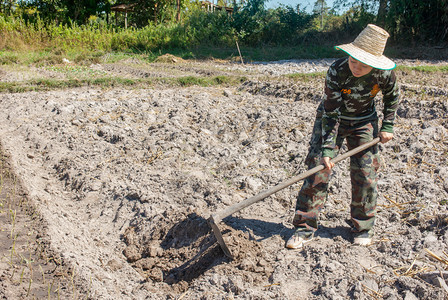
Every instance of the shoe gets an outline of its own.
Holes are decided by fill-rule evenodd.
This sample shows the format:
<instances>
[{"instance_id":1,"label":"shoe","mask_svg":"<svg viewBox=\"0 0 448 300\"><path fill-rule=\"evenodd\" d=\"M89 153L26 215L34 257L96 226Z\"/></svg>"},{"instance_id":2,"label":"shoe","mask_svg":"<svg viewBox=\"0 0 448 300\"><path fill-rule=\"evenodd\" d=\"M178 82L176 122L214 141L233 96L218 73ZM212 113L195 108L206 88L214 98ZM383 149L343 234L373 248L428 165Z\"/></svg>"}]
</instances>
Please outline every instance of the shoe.
<instances>
[{"instance_id":1,"label":"shoe","mask_svg":"<svg viewBox=\"0 0 448 300\"><path fill-rule=\"evenodd\" d=\"M312 233L300 231L296 231L287 242L286 244L286 248L293 249L299 249L303 247L306 244L312 241L313 239L314 234Z\"/></svg>"},{"instance_id":2,"label":"shoe","mask_svg":"<svg viewBox=\"0 0 448 300\"><path fill-rule=\"evenodd\" d=\"M372 242L372 237L369 233L368 231L362 231L364 232L356 233L353 243L356 245L363 246L367 246L371 244Z\"/></svg>"}]
</instances>

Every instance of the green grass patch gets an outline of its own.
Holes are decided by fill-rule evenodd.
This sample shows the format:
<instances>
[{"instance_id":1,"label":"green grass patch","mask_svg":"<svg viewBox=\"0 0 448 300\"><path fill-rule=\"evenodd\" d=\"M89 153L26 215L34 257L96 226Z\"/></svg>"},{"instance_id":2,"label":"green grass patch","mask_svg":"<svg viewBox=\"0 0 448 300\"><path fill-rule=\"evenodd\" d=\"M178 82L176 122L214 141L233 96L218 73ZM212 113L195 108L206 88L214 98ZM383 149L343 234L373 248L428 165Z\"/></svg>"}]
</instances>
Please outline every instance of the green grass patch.
<instances>
[{"instance_id":1,"label":"green grass patch","mask_svg":"<svg viewBox=\"0 0 448 300\"><path fill-rule=\"evenodd\" d=\"M105 78L98 78L90 80L87 82L89 85L105 87L124 86L135 86L139 84L140 83L146 83L151 84L152 80L145 79L145 80L136 79L132 79L115 77L109 77Z\"/></svg>"},{"instance_id":2,"label":"green grass patch","mask_svg":"<svg viewBox=\"0 0 448 300\"><path fill-rule=\"evenodd\" d=\"M209 86L210 84L209 80L207 80L207 78L192 76L184 76L186 77L182 77L176 78L177 83L181 86L191 86L195 85L202 86Z\"/></svg>"},{"instance_id":3,"label":"green grass patch","mask_svg":"<svg viewBox=\"0 0 448 300\"><path fill-rule=\"evenodd\" d=\"M316 72L312 73L299 73L289 74L283 75L286 77L294 80L295 81L305 82L309 82L315 79L320 79L325 78L326 74L326 72Z\"/></svg>"},{"instance_id":4,"label":"green grass patch","mask_svg":"<svg viewBox=\"0 0 448 300\"><path fill-rule=\"evenodd\" d=\"M151 80L136 80L121 78L96 78L94 79L79 80L73 79L64 80L50 79L36 79L28 81L22 82L0 82L0 92L17 93L21 93L31 91L45 91L79 87L86 86L112 87L121 86L135 86L144 81L147 84L151 84Z\"/></svg>"},{"instance_id":5,"label":"green grass patch","mask_svg":"<svg viewBox=\"0 0 448 300\"><path fill-rule=\"evenodd\" d=\"M46 51L0 51L0 65L11 65L16 64L28 66L31 65L56 64L62 63L63 56Z\"/></svg>"},{"instance_id":6,"label":"green grass patch","mask_svg":"<svg viewBox=\"0 0 448 300\"><path fill-rule=\"evenodd\" d=\"M49 90L56 89L71 88L80 87L86 84L82 81L74 79L63 80L47 79L33 79L35 80L30 80L29 83L31 86L35 86L40 90Z\"/></svg>"},{"instance_id":7,"label":"green grass patch","mask_svg":"<svg viewBox=\"0 0 448 300\"><path fill-rule=\"evenodd\" d=\"M153 60L153 55L152 53L146 54L137 54L118 52L109 52L111 53L106 53L102 58L102 62L105 63L115 63L123 60L130 59L139 60L143 62Z\"/></svg>"},{"instance_id":8,"label":"green grass patch","mask_svg":"<svg viewBox=\"0 0 448 300\"><path fill-rule=\"evenodd\" d=\"M172 48L160 49L156 51L139 51L138 53L128 52L116 52L94 51L85 50L79 51L73 49L65 51L61 50L42 50L14 51L6 50L0 51L0 65L12 65L17 64L22 65L49 66L58 65L63 63L63 59L67 59L71 62L84 66L101 63L114 63L128 59L136 59L145 62L153 62L160 56L167 54L171 54L186 60L193 60L218 59L232 61L239 61L240 59L236 45L233 47L221 47L199 46L188 49L176 48ZM272 61L296 59L314 59L330 57L336 57L341 54L331 47L323 46L277 47L272 46L254 47L247 47L240 44L240 48L244 62L261 61Z\"/></svg>"},{"instance_id":9,"label":"green grass patch","mask_svg":"<svg viewBox=\"0 0 448 300\"><path fill-rule=\"evenodd\" d=\"M45 79L32 80L28 82L32 86L36 86L40 90L62 89L67 88L72 88L84 86L99 86L104 87L127 86L134 86L143 81L144 80L136 80L124 78L114 77L104 77L106 78L83 79L84 80L72 79L65 80ZM145 82L149 82L146 79Z\"/></svg>"},{"instance_id":10,"label":"green grass patch","mask_svg":"<svg viewBox=\"0 0 448 300\"><path fill-rule=\"evenodd\" d=\"M29 66L29 65L42 66L50 66L62 64L64 58L70 61L83 66L90 66L91 64L104 63L114 63L118 61L130 58L137 59L144 61L148 61L148 55L141 55L117 52L119 53L109 53L98 51L86 51L82 52L76 51L63 52L59 51L12 51L6 50L4 51L0 51L0 65L10 65L17 64Z\"/></svg>"},{"instance_id":11,"label":"green grass patch","mask_svg":"<svg viewBox=\"0 0 448 300\"><path fill-rule=\"evenodd\" d=\"M213 77L213 81L217 84L219 85L224 84L231 84L232 82L233 77L225 76L215 76L217 77Z\"/></svg>"},{"instance_id":12,"label":"green grass patch","mask_svg":"<svg viewBox=\"0 0 448 300\"><path fill-rule=\"evenodd\" d=\"M248 47L243 45L239 45L241 53L244 62L265 61L291 60L294 59L314 59L339 57L343 56L340 52L335 50L330 46L299 46L295 47L281 46ZM240 61L239 53L235 43L235 47L218 47L202 45L187 49L178 48L160 49L154 52L140 52L136 55L150 62L154 61L160 56L167 54L171 54L186 60L196 59L197 60L218 59L232 61Z\"/></svg>"},{"instance_id":13,"label":"green grass patch","mask_svg":"<svg viewBox=\"0 0 448 300\"><path fill-rule=\"evenodd\" d=\"M155 84L159 84L171 86L179 86L183 87L194 86L201 86L205 87L210 86L227 86L238 85L248 79L243 76L223 76L207 77L185 76L186 77L172 78L156 78L134 79L115 77L107 77L87 79L77 80L79 79L67 79L63 80L53 79L37 79L21 82L0 82L0 92L17 93L32 91L45 91L72 88L87 86L96 86L104 88L113 87L147 87Z\"/></svg>"},{"instance_id":14,"label":"green grass patch","mask_svg":"<svg viewBox=\"0 0 448 300\"><path fill-rule=\"evenodd\" d=\"M18 54L13 52L2 52L4 51L0 52L0 65L7 65L16 64L20 62L20 60Z\"/></svg>"},{"instance_id":15,"label":"green grass patch","mask_svg":"<svg viewBox=\"0 0 448 300\"><path fill-rule=\"evenodd\" d=\"M433 66L397 66L397 70L404 71L415 71L425 73L436 73L434 72L448 73L448 65L437 65Z\"/></svg>"},{"instance_id":16,"label":"green grass patch","mask_svg":"<svg viewBox=\"0 0 448 300\"><path fill-rule=\"evenodd\" d=\"M267 46L263 47L251 48L241 47L240 45L242 56L248 61L275 61L279 60L302 59L311 59L328 58L337 57L341 55L333 47L327 46L318 46L310 45L306 46L289 47L285 46L279 47Z\"/></svg>"},{"instance_id":17,"label":"green grass patch","mask_svg":"<svg viewBox=\"0 0 448 300\"><path fill-rule=\"evenodd\" d=\"M51 71L65 74L70 77L78 76L81 77L90 77L88 78L105 76L108 72L101 70L93 69L86 66L73 64L63 64L65 65L59 64L61 65L52 65L45 68L50 71Z\"/></svg>"},{"instance_id":18,"label":"green grass patch","mask_svg":"<svg viewBox=\"0 0 448 300\"><path fill-rule=\"evenodd\" d=\"M0 82L0 92L15 93L21 93L34 90L36 89L34 89L25 85L13 82Z\"/></svg>"},{"instance_id":19,"label":"green grass patch","mask_svg":"<svg viewBox=\"0 0 448 300\"><path fill-rule=\"evenodd\" d=\"M201 86L205 87L210 86L217 86L221 85L226 86L238 85L248 79L243 76L224 76L206 77L188 76L183 77L175 78L173 82L175 85L184 86L182 87L191 86Z\"/></svg>"},{"instance_id":20,"label":"green grass patch","mask_svg":"<svg viewBox=\"0 0 448 300\"><path fill-rule=\"evenodd\" d=\"M340 53L329 46L299 46L295 47L281 46L272 46L250 47L239 45L244 62L261 61L272 61L296 59L309 59L330 58L340 56ZM175 49L165 52L187 59L209 59L211 58L229 60L239 60L239 54L236 45L233 47L216 47L200 46L187 50Z\"/></svg>"}]
</instances>

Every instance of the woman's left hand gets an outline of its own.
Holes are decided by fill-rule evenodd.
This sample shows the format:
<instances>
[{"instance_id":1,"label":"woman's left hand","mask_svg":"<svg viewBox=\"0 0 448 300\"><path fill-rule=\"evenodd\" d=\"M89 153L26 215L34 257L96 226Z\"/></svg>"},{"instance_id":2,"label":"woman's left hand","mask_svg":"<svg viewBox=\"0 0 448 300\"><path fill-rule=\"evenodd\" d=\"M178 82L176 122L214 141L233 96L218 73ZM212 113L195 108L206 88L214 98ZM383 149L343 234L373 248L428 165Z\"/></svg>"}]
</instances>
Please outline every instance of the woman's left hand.
<instances>
[{"instance_id":1,"label":"woman's left hand","mask_svg":"<svg viewBox=\"0 0 448 300\"><path fill-rule=\"evenodd\" d=\"M393 139L394 135L393 133L385 132L381 132L379 133L380 141L380 142L384 144Z\"/></svg>"}]
</instances>

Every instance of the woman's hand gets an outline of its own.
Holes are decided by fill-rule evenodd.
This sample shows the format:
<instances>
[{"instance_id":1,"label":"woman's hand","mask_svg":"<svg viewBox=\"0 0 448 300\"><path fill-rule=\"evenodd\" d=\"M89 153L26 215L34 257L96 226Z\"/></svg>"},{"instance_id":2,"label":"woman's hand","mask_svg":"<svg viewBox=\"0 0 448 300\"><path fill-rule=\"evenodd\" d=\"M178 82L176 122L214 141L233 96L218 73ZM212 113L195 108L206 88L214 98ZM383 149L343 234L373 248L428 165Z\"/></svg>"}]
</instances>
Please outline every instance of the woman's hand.
<instances>
[{"instance_id":1,"label":"woman's hand","mask_svg":"<svg viewBox=\"0 0 448 300\"><path fill-rule=\"evenodd\" d=\"M321 162L325 167L325 169L330 170L334 167L334 164L329 157L323 157L321 161Z\"/></svg>"},{"instance_id":2,"label":"woman's hand","mask_svg":"<svg viewBox=\"0 0 448 300\"><path fill-rule=\"evenodd\" d=\"M393 133L385 132L383 132L383 131L379 133L380 141L380 142L384 144L393 139Z\"/></svg>"}]
</instances>

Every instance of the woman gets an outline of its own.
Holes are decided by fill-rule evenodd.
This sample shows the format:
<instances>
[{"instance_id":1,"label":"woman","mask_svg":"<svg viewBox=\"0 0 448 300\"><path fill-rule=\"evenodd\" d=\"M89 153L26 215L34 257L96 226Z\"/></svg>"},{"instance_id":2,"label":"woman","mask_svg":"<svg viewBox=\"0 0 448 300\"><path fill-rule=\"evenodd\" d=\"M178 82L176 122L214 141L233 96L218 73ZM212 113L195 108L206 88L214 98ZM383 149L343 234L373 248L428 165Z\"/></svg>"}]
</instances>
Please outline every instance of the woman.
<instances>
[{"instance_id":1,"label":"woman","mask_svg":"<svg viewBox=\"0 0 448 300\"><path fill-rule=\"evenodd\" d=\"M286 242L286 248L297 249L313 239L314 233L318 227L318 215L326 200L328 184L331 171L334 165L331 160L337 153L346 138L349 150L370 141L378 135L381 143L385 143L393 139L393 126L399 99L399 92L394 71L396 64L382 54L389 34L383 29L370 23L352 43L334 47L345 52L350 56L333 62L328 71L325 82L325 95L318 108L308 155L305 162L310 169L319 164L324 164L325 169L306 179L297 198L296 210L293 222L297 232ZM354 237L354 243L360 245L369 245L372 241L376 211L377 191L377 172L379 168L378 144L355 155L350 158L350 172L352 188L351 215ZM382 90L384 108L381 127L378 133L378 119L374 98Z\"/></svg>"}]
</instances>

